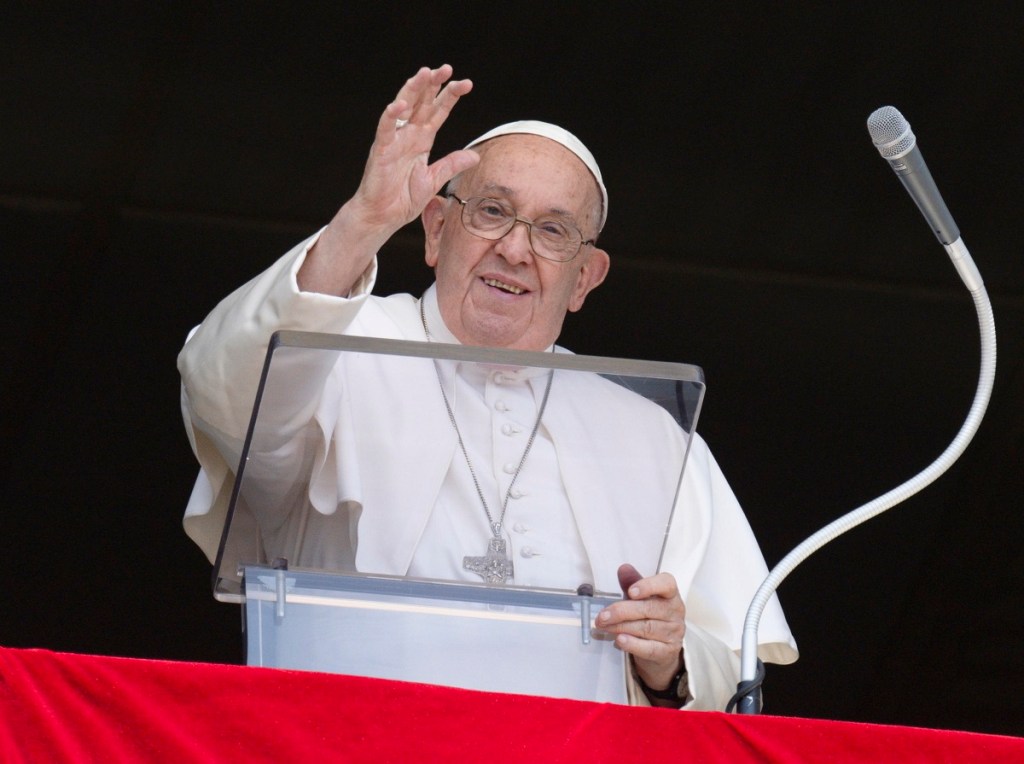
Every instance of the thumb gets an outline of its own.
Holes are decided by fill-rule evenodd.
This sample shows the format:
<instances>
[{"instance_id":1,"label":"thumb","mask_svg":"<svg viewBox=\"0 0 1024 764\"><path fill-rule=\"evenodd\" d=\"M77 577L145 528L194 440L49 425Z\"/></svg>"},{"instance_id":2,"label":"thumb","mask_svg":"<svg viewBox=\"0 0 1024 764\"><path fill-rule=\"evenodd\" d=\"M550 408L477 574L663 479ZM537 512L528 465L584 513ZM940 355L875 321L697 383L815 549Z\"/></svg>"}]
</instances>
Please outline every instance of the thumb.
<instances>
[{"instance_id":1,"label":"thumb","mask_svg":"<svg viewBox=\"0 0 1024 764\"><path fill-rule=\"evenodd\" d=\"M480 158L478 154L471 150L459 150L439 159L429 167L434 187L434 193L439 192L446 182L456 175L469 169L477 164Z\"/></svg>"},{"instance_id":2,"label":"thumb","mask_svg":"<svg viewBox=\"0 0 1024 764\"><path fill-rule=\"evenodd\" d=\"M633 565L627 563L621 565L618 569L617 574L620 587L624 595L627 596L628 589L643 577Z\"/></svg>"}]
</instances>

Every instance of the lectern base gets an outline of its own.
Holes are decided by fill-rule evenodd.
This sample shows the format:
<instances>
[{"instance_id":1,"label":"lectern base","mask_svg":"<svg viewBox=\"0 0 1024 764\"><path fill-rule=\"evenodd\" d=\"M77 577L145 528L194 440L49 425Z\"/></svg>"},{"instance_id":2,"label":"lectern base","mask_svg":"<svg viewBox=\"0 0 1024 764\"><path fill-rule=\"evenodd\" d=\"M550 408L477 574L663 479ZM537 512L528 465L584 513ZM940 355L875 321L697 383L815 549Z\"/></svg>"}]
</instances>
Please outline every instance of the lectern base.
<instances>
[{"instance_id":1,"label":"lectern base","mask_svg":"<svg viewBox=\"0 0 1024 764\"><path fill-rule=\"evenodd\" d=\"M247 664L402 680L481 690L626 704L625 658L607 636L593 633L591 615L616 600L611 597L584 597L559 592L389 578L278 570L250 565L244 569Z\"/></svg>"}]
</instances>

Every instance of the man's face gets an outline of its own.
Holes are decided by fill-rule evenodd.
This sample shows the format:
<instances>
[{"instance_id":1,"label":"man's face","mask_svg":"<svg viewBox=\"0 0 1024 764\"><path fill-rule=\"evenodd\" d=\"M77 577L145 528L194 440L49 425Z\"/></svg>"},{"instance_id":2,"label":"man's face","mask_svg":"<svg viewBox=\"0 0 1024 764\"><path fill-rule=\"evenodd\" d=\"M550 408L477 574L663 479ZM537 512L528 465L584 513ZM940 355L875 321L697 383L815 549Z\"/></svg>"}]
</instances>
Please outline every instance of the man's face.
<instances>
[{"instance_id":1,"label":"man's face","mask_svg":"<svg viewBox=\"0 0 1024 764\"><path fill-rule=\"evenodd\" d=\"M527 226L518 223L502 240L487 240L467 232L461 221L462 207L456 200L435 198L424 211L423 222L426 233L426 263L435 269L440 310L447 326L463 344L543 351L557 339L567 311L579 311L587 294L603 281L608 268L608 254L592 246L584 246L574 260L563 263L538 258L532 251ZM556 213L573 223L588 241L596 236L601 201L596 183L584 164L574 154L554 141L534 135L508 135L490 140L477 148L482 158L478 165L461 176L454 191L462 199L484 196L502 200L517 210L517 216L530 220Z\"/></svg>"}]
</instances>

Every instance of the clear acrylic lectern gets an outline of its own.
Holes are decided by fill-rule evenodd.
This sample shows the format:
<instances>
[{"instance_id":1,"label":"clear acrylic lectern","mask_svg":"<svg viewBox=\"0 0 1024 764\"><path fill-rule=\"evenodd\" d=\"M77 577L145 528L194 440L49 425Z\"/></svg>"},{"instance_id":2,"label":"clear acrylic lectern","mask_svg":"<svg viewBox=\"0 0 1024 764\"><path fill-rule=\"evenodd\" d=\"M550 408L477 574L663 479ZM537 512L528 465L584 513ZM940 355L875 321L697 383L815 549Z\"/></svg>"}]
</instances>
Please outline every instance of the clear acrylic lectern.
<instances>
[{"instance_id":1,"label":"clear acrylic lectern","mask_svg":"<svg viewBox=\"0 0 1024 764\"><path fill-rule=\"evenodd\" d=\"M214 570L214 594L219 600L244 603L248 664L324 671L488 690L625 703L625 659L608 638L592 628L599 609L621 597L615 571L625 561L647 575L658 571L704 390L702 370L689 365L296 332L274 334L239 461L230 508ZM495 515L503 512L500 542L513 571L507 582L493 583L473 571L469 560L482 559L493 530L481 502ZM570 533L573 555L550 541ZM534 533L535 524L563 535Z\"/></svg>"}]
</instances>

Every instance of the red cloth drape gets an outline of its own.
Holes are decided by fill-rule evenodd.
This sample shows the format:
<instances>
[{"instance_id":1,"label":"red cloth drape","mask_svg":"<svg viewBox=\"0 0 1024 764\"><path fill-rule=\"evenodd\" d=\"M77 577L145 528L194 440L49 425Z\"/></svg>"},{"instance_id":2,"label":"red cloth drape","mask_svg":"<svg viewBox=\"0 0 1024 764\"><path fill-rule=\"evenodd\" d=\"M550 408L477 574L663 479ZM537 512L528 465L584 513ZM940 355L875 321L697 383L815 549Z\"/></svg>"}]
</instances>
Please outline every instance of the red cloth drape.
<instances>
[{"instance_id":1,"label":"red cloth drape","mask_svg":"<svg viewBox=\"0 0 1024 764\"><path fill-rule=\"evenodd\" d=\"M959 732L774 717L744 717L715 713L694 713L478 692L374 679L247 667L117 658L0 648L0 762L254 762L448 762L486 757L495 762L768 761L897 761L1024 762L1024 739Z\"/></svg>"}]
</instances>

